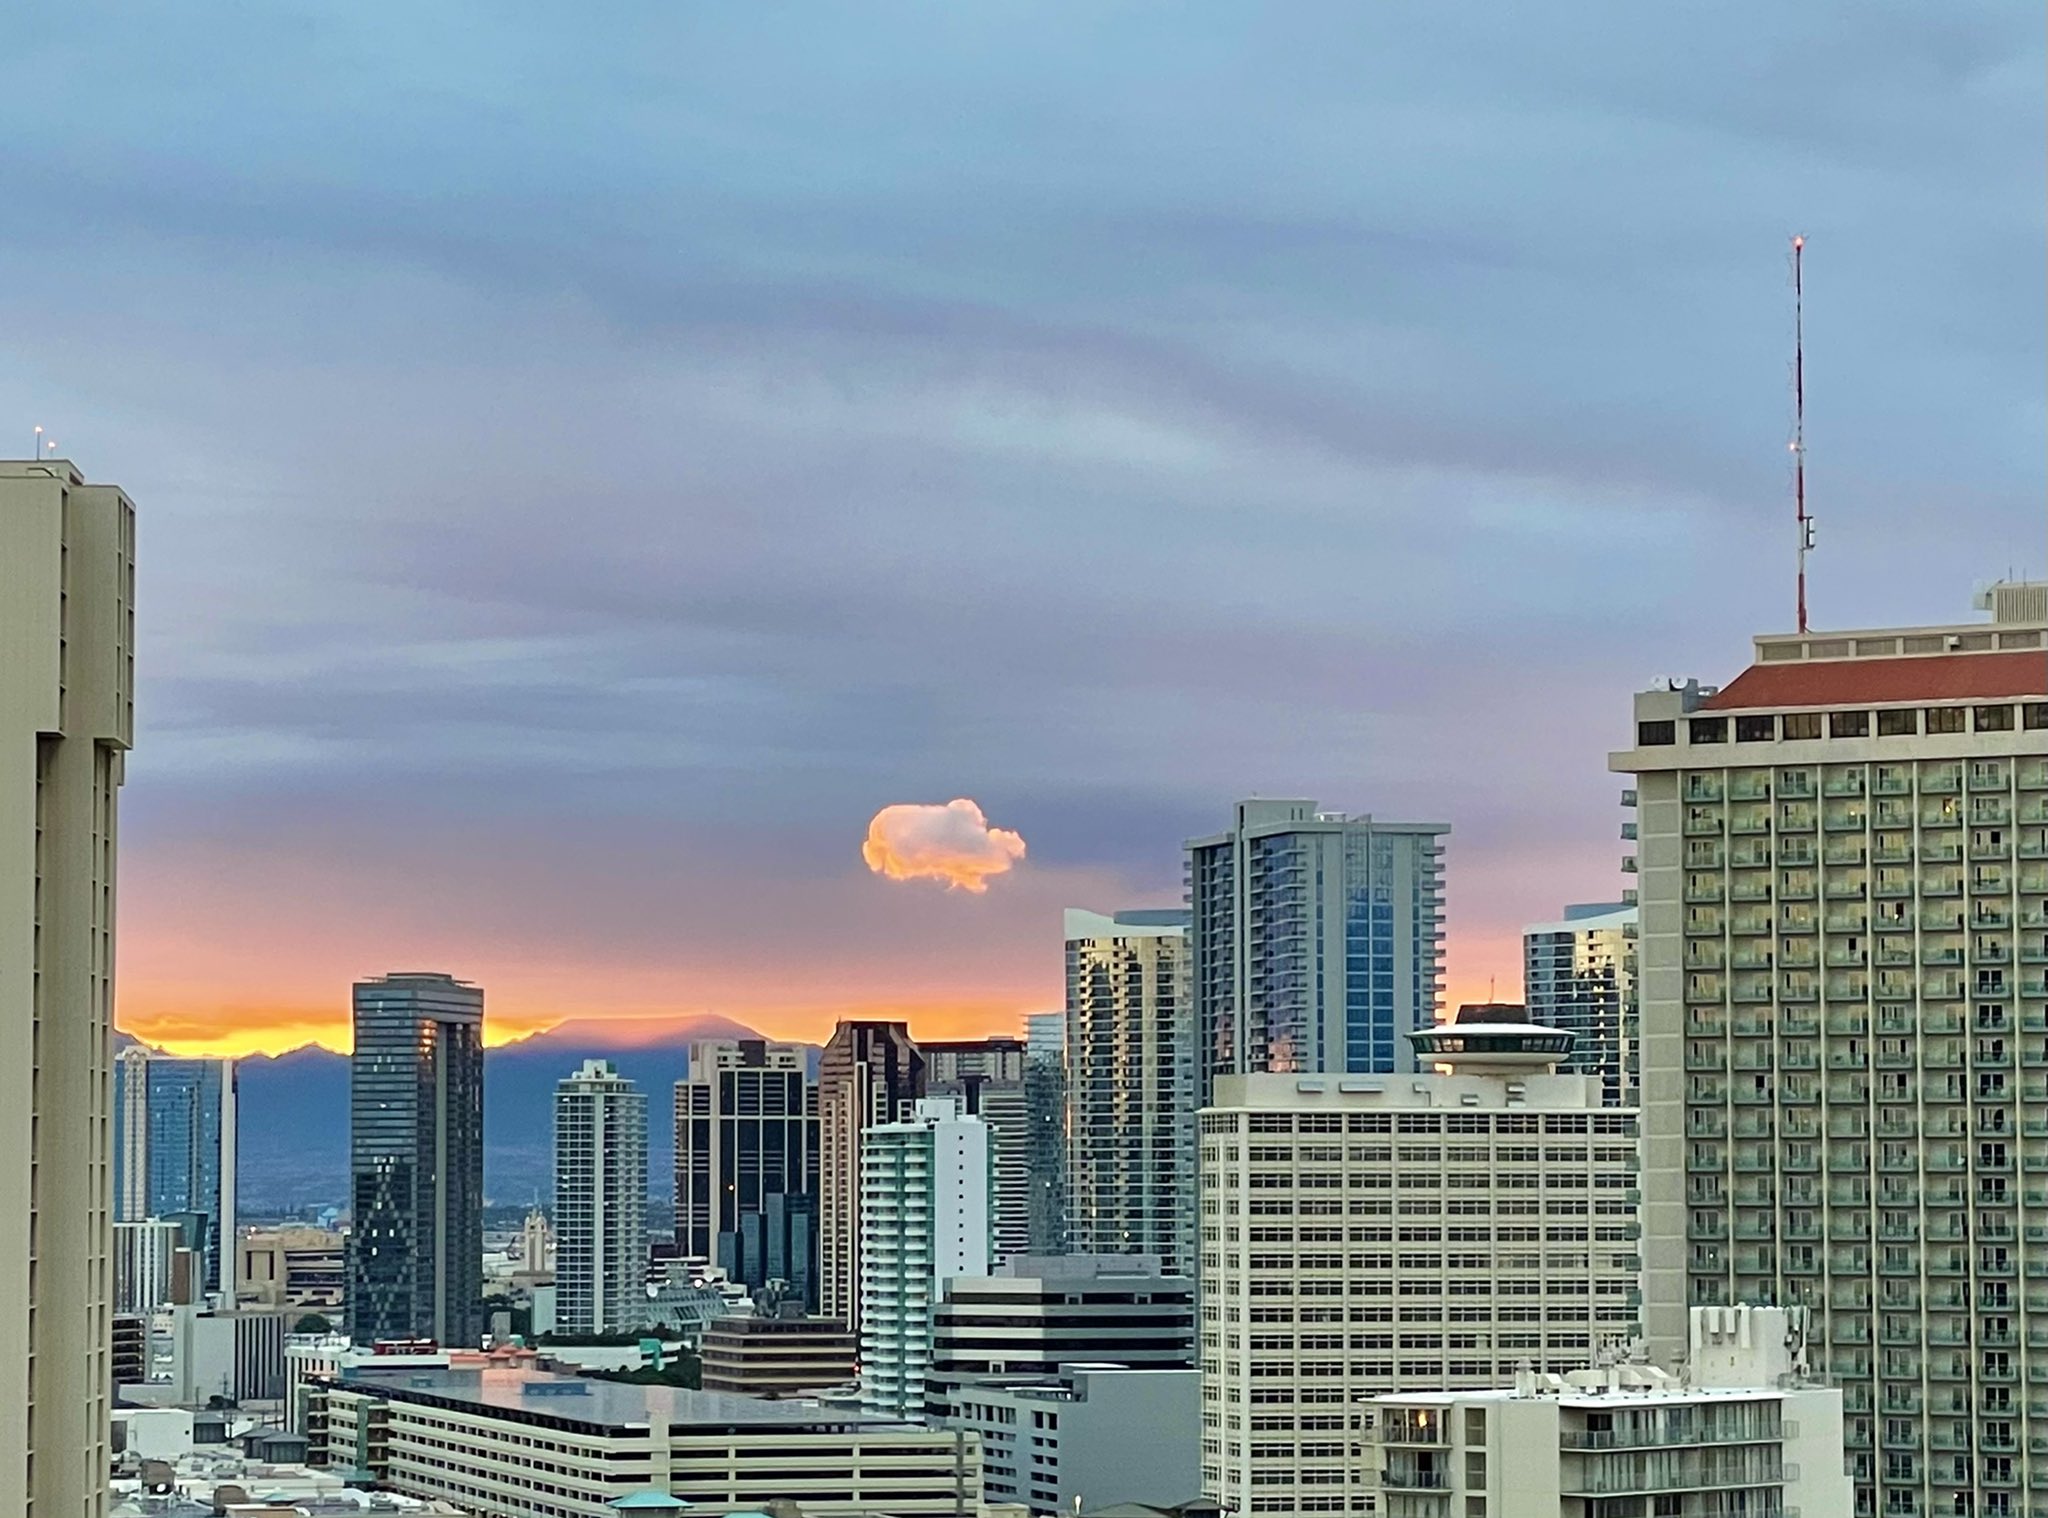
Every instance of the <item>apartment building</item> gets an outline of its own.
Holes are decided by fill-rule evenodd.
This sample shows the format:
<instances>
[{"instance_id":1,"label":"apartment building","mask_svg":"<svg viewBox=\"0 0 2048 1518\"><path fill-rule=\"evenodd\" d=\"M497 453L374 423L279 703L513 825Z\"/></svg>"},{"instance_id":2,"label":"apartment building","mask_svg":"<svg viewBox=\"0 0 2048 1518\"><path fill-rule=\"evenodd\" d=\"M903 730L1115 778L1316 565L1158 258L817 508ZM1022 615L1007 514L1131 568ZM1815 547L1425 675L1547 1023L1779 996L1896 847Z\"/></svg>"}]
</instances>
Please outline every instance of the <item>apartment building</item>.
<instances>
[{"instance_id":1,"label":"apartment building","mask_svg":"<svg viewBox=\"0 0 2048 1518\"><path fill-rule=\"evenodd\" d=\"M1009 1034L971 1040L921 1040L919 1046L926 1061L926 1094L956 1097L965 1113L981 1118L989 1126L994 1169L992 1254L998 1260L1028 1252L1030 1245L1032 1120L1027 1094L1028 1051L1024 1040Z\"/></svg>"},{"instance_id":2,"label":"apartment building","mask_svg":"<svg viewBox=\"0 0 2048 1518\"><path fill-rule=\"evenodd\" d=\"M1253 800L1237 803L1228 831L1186 844L1198 1102L1206 1105L1215 1076L1231 1073L1367 1073L1414 1069L1407 1033L1435 1022L1441 988L1443 924L1443 840L1448 824L1402 823L1320 810L1311 800Z\"/></svg>"},{"instance_id":3,"label":"apartment building","mask_svg":"<svg viewBox=\"0 0 2048 1518\"><path fill-rule=\"evenodd\" d=\"M993 1229L993 1166L990 1127L980 1119L963 1113L954 1098L918 1099L904 1122L874 1125L863 1134L861 1251L863 1292L860 1341L861 1407L871 1413L911 1418L923 1414L925 1374L931 1358L934 1312L946 1282L958 1276L986 1276L991 1264Z\"/></svg>"},{"instance_id":4,"label":"apartment building","mask_svg":"<svg viewBox=\"0 0 2048 1518\"><path fill-rule=\"evenodd\" d=\"M1196 1195L1195 1133L1197 1040L1185 911L1127 911L1109 915L1068 908L1065 917L1069 1239L1076 1252L1157 1255L1169 1271L1189 1274L1195 1269Z\"/></svg>"},{"instance_id":5,"label":"apartment building","mask_svg":"<svg viewBox=\"0 0 2048 1518\"><path fill-rule=\"evenodd\" d=\"M1644 1109L1658 1118L1644 1144L1645 1324L1655 1355L1681 1348L1692 1305L1762 1302L1809 1307L1825 1372L1843 1389L1859 1516L2048 1513L2048 1265L2038 1247L2048 1232L2048 585L2004 584L1982 597L1989 620L1951 625L1757 637L1748 667L1723 689L1679 682L1635 697L1634 745L1612 756L1610 768L1635 777Z\"/></svg>"},{"instance_id":6,"label":"apartment building","mask_svg":"<svg viewBox=\"0 0 2048 1518\"><path fill-rule=\"evenodd\" d=\"M1790 1354L1801 1338L1786 1310L1743 1307L1698 1310L1692 1375L1682 1376L1646 1364L1614 1363L1557 1377L1522 1371L1508 1388L1397 1394L1377 1397L1365 1421L1371 1482L1378 1495L1380 1518L1515 1518L1522 1514L1580 1518L1745 1518L1795 1514L1826 1518L1849 1512L1851 1495L1843 1448L1842 1393L1812 1379Z\"/></svg>"},{"instance_id":7,"label":"apartment building","mask_svg":"<svg viewBox=\"0 0 2048 1518\"><path fill-rule=\"evenodd\" d=\"M564 1377L521 1366L358 1372L311 1388L307 1422L322 1442L311 1462L368 1471L393 1492L445 1501L474 1518L604 1518L635 1508L684 1511L707 1518L760 1512L777 1499L798 1503L807 1518L952 1517L977 1511L980 1485L979 1450L972 1433L936 1430L800 1402Z\"/></svg>"},{"instance_id":8,"label":"apartment building","mask_svg":"<svg viewBox=\"0 0 2048 1518\"><path fill-rule=\"evenodd\" d=\"M1574 1049L1562 1068L1565 1072L1598 1075L1606 1104L1631 1107L1639 1105L1639 1036L1635 987L1635 945L1639 913L1633 905L1601 903L1566 906L1561 919L1524 928L1524 1002L1532 1022L1574 1033ZM1635 839L1634 820L1623 824L1623 838Z\"/></svg>"},{"instance_id":9,"label":"apartment building","mask_svg":"<svg viewBox=\"0 0 2048 1518\"><path fill-rule=\"evenodd\" d=\"M582 1333L629 1333L644 1327L648 1319L646 1293L647 1100L636 1084L603 1060L585 1060L579 1070L558 1083L555 1095L555 1311L559 1330Z\"/></svg>"},{"instance_id":10,"label":"apartment building","mask_svg":"<svg viewBox=\"0 0 2048 1518\"><path fill-rule=\"evenodd\" d=\"M1451 1025L1412 1034L1419 1064L1448 1073L1389 1075L1253 1075L1218 1079L1215 1106L1201 1114L1203 1494L1245 1514L1371 1513L1354 1411L1362 1400L1397 1390L1479 1388L1505 1383L1522 1364L1563 1373L1633 1336L1639 1303L1636 1233L1636 1113L1603 1106L1596 1078L1555 1073L1572 1036L1527 1024L1520 1006L1466 1006Z\"/></svg>"}]
</instances>

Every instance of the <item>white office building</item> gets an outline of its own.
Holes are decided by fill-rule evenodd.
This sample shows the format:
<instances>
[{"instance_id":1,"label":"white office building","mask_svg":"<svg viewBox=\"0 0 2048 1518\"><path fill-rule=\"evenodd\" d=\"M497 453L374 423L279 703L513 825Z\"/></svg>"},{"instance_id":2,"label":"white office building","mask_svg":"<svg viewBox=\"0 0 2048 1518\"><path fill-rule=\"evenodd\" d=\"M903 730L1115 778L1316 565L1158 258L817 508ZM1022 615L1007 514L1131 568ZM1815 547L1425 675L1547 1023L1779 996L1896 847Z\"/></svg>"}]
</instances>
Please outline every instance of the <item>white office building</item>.
<instances>
[{"instance_id":1,"label":"white office building","mask_svg":"<svg viewBox=\"0 0 2048 1518\"><path fill-rule=\"evenodd\" d=\"M1825 1373L1844 1393L1858 1514L1997 1517L2048 1512L2048 1264L2048 907L2048 584L2002 584L1981 598L1990 619L1953 625L1759 636L1748 667L1723 689L1680 683L1635 697L1633 742L1610 766L1636 780L1643 1054L1646 1331L1655 1358L1681 1351L1691 1307L1765 1301L1811 1308Z\"/></svg>"},{"instance_id":2,"label":"white office building","mask_svg":"<svg viewBox=\"0 0 2048 1518\"><path fill-rule=\"evenodd\" d=\"M1560 920L1530 925L1524 929L1524 1001L1532 1022L1573 1033L1573 1049L1561 1070L1598 1076L1607 1105L1638 1106L1639 1040L1635 986L1635 946L1638 912L1632 905L1600 903L1567 906ZM1634 823L1624 824L1624 838L1634 838Z\"/></svg>"},{"instance_id":3,"label":"white office building","mask_svg":"<svg viewBox=\"0 0 2048 1518\"><path fill-rule=\"evenodd\" d=\"M1187 872L1199 1097L1206 1102L1215 1076L1232 1073L1371 1073L1415 1068L1406 1034L1435 1022L1442 987L1444 823L1392 823L1369 816L1323 812L1310 800L1251 800L1238 803L1227 832L1187 843Z\"/></svg>"},{"instance_id":4,"label":"white office building","mask_svg":"<svg viewBox=\"0 0 2048 1518\"><path fill-rule=\"evenodd\" d=\"M1851 1485L1844 1468L1842 1393L1811 1378L1802 1362L1801 1312L1740 1306L1694 1310L1694 1352L1685 1376L1637 1363L1613 1363L1560 1376L1524 1371L1509 1386L1475 1391L1405 1392L1378 1397L1365 1419L1370 1481L1381 1518L1515 1518L1519 1515L1598 1518L1624 1514L1652 1518L1764 1518L1764 1514L1831 1518L1851 1512Z\"/></svg>"},{"instance_id":5,"label":"white office building","mask_svg":"<svg viewBox=\"0 0 2048 1518\"><path fill-rule=\"evenodd\" d=\"M0 1503L0 1513L47 1518L95 1518L107 1508L112 1336L110 1085L118 796L133 729L134 508L120 488L88 485L68 460L0 461L0 1220Z\"/></svg>"},{"instance_id":6,"label":"white office building","mask_svg":"<svg viewBox=\"0 0 2048 1518\"><path fill-rule=\"evenodd\" d=\"M647 1146L646 1096L604 1060L590 1060L557 1086L555 1120L556 1245L555 1272L557 1330L564 1332L619 1333L643 1327L645 1317Z\"/></svg>"},{"instance_id":7,"label":"white office building","mask_svg":"<svg viewBox=\"0 0 2048 1518\"><path fill-rule=\"evenodd\" d=\"M1114 1363L1073 1362L1056 1372L966 1386L944 1426L973 1432L982 1450L982 1501L988 1505L1016 1503L1036 1518L1051 1518L1126 1502L1170 1503L1188 1500L1200 1487L1199 1373L1193 1369L1138 1369Z\"/></svg>"},{"instance_id":8,"label":"white office building","mask_svg":"<svg viewBox=\"0 0 2048 1518\"><path fill-rule=\"evenodd\" d=\"M1397 1390L1481 1388L1505 1383L1522 1364L1563 1373L1631 1340L1639 1307L1635 1215L1636 1113L1602 1106L1594 1078L1554 1073L1571 1035L1528 1025L1520 1006L1464 1007L1455 1022L1413 1037L1419 1061L1448 1074L1247 1076L1219 1079L1214 1107L1201 1113L1202 1218L1203 1495L1245 1514L1365 1513L1363 1454L1351 1420L1360 1401Z\"/></svg>"},{"instance_id":9,"label":"white office building","mask_svg":"<svg viewBox=\"0 0 2048 1518\"><path fill-rule=\"evenodd\" d=\"M1191 1273L1195 1269L1196 1189L1195 1131L1197 1042L1185 911L1127 911L1109 915L1071 908L1065 914L1068 1227L1071 1247L1079 1253L1158 1255L1168 1272Z\"/></svg>"},{"instance_id":10,"label":"white office building","mask_svg":"<svg viewBox=\"0 0 2048 1518\"><path fill-rule=\"evenodd\" d=\"M931 1359L934 1310L947 1280L989 1274L993 1233L993 1166L989 1125L964 1113L953 1098L923 1098L914 1102L909 1120L869 1127L861 1137L862 1200L861 1407L874 1414L915 1418L923 1415L925 1374Z\"/></svg>"}]
</instances>

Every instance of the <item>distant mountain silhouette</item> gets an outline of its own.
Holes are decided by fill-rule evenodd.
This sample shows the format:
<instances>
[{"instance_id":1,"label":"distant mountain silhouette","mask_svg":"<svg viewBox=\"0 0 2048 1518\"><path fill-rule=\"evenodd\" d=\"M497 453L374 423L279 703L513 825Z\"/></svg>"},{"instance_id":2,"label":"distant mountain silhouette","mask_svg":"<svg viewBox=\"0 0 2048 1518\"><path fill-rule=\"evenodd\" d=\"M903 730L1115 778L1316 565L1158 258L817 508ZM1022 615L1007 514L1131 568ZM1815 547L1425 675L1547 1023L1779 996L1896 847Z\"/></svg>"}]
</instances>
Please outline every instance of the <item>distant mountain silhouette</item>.
<instances>
[{"instance_id":1,"label":"distant mountain silhouette","mask_svg":"<svg viewBox=\"0 0 2048 1518\"><path fill-rule=\"evenodd\" d=\"M702 1038L762 1036L731 1019L713 1015L650 1028L647 1022L622 1019L573 1020L541 1034L485 1051L485 1195L495 1205L548 1200L551 1194L553 1093L556 1083L590 1057L607 1059L649 1097L649 1191L658 1196L669 1194L673 1162L672 1085L687 1072L687 1044ZM347 1197L349 1057L309 1045L278 1056L250 1056L240 1061L240 1197L244 1210L288 1210L310 1205L345 1205Z\"/></svg>"}]
</instances>

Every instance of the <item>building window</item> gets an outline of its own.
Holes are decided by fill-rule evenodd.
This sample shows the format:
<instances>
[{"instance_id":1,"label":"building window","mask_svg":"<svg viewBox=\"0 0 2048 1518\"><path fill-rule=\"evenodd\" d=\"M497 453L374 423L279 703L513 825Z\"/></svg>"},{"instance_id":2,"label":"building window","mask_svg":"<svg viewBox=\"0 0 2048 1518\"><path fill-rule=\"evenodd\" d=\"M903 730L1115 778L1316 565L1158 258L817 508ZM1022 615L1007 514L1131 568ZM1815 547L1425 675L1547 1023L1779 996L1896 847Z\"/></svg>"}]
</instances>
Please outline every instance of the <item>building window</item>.
<instances>
[{"instance_id":1,"label":"building window","mask_svg":"<svg viewBox=\"0 0 2048 1518\"><path fill-rule=\"evenodd\" d=\"M2030 730L2048 729L2048 703L2030 702L2023 707L2023 726Z\"/></svg>"},{"instance_id":2,"label":"building window","mask_svg":"<svg viewBox=\"0 0 2048 1518\"><path fill-rule=\"evenodd\" d=\"M1735 722L1735 734L1737 742L1771 742L1775 736L1775 719L1769 715L1756 716L1739 716Z\"/></svg>"},{"instance_id":3,"label":"building window","mask_svg":"<svg viewBox=\"0 0 2048 1518\"><path fill-rule=\"evenodd\" d=\"M1670 720L1658 720L1638 722L1638 746L1667 746L1675 743L1675 722Z\"/></svg>"},{"instance_id":4,"label":"building window","mask_svg":"<svg viewBox=\"0 0 2048 1518\"><path fill-rule=\"evenodd\" d=\"M1718 717L1691 719L1689 725L1690 742L1697 744L1726 742L1727 736L1727 719Z\"/></svg>"},{"instance_id":5,"label":"building window","mask_svg":"<svg viewBox=\"0 0 2048 1518\"><path fill-rule=\"evenodd\" d=\"M1783 737L1788 740L1818 739L1822 737L1822 714L1809 712L1788 714L1782 718Z\"/></svg>"},{"instance_id":6,"label":"building window","mask_svg":"<svg viewBox=\"0 0 2048 1518\"><path fill-rule=\"evenodd\" d=\"M1966 731L1966 709L1961 707L1937 707L1927 709L1925 731L1929 734L1956 734Z\"/></svg>"},{"instance_id":7,"label":"building window","mask_svg":"<svg viewBox=\"0 0 2048 1518\"><path fill-rule=\"evenodd\" d=\"M1914 709L1892 709L1878 712L1878 736L1909 736L1918 734L1918 711Z\"/></svg>"},{"instance_id":8,"label":"building window","mask_svg":"<svg viewBox=\"0 0 2048 1518\"><path fill-rule=\"evenodd\" d=\"M2004 705L1976 706L1974 713L1974 727L1979 732L1997 731L2011 731L2014 725L2012 707Z\"/></svg>"},{"instance_id":9,"label":"building window","mask_svg":"<svg viewBox=\"0 0 2048 1518\"><path fill-rule=\"evenodd\" d=\"M1837 711L1829 714L1829 735L1834 738L1863 738L1870 735L1870 714L1866 711Z\"/></svg>"}]
</instances>

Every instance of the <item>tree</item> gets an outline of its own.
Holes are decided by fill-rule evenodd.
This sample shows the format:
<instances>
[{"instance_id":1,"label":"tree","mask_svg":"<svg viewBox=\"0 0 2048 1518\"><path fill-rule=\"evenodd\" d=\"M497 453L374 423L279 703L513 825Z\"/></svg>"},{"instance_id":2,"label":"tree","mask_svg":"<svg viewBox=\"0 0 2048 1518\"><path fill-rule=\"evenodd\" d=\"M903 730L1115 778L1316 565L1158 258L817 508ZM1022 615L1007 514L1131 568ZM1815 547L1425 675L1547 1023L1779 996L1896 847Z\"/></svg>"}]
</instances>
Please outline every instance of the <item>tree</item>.
<instances>
[{"instance_id":1,"label":"tree","mask_svg":"<svg viewBox=\"0 0 2048 1518\"><path fill-rule=\"evenodd\" d=\"M319 1313L306 1313L298 1319L292 1330L295 1334L318 1335L325 1335L333 1332L333 1326L327 1317Z\"/></svg>"}]
</instances>

